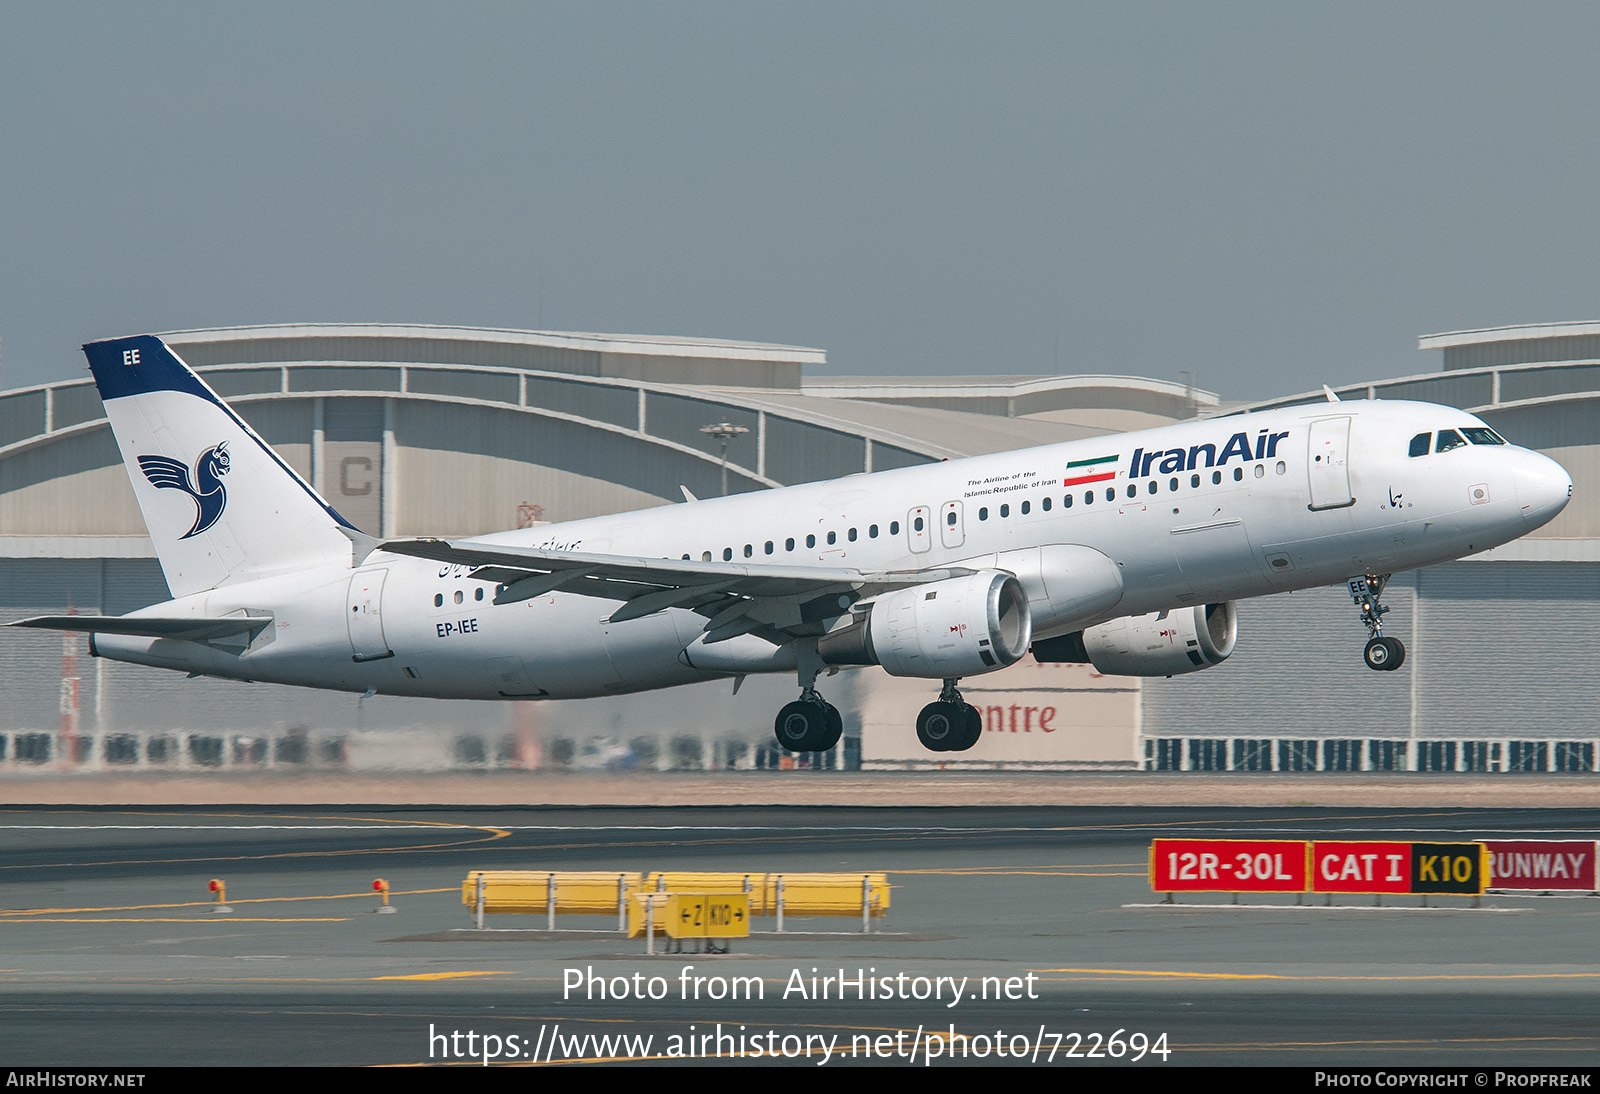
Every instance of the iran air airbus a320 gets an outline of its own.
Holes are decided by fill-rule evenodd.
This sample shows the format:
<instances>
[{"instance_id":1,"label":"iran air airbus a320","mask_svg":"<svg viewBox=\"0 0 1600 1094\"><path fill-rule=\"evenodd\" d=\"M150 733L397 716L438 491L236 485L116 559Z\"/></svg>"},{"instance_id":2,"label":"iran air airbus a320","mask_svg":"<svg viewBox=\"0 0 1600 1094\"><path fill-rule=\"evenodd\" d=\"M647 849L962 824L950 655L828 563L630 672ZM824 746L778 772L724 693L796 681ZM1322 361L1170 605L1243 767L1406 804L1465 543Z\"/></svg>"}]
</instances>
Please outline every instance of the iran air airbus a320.
<instances>
[{"instance_id":1,"label":"iran air airbus a320","mask_svg":"<svg viewBox=\"0 0 1600 1094\"><path fill-rule=\"evenodd\" d=\"M814 687L829 667L871 665L943 686L916 719L919 739L932 751L965 751L981 737L981 718L958 692L959 679L1007 668L1030 651L1041 661L1090 662L1103 674L1167 676L1214 667L1234 650L1237 599L1347 581L1369 635L1364 660L1376 671L1398 668L1405 648L1382 632L1382 590L1390 574L1487 550L1546 524L1568 504L1572 480L1555 461L1507 442L1478 418L1447 406L1394 402L1326 402L946 462L460 540L374 538L351 526L157 337L92 342L84 348L174 600L120 617L51 615L13 625L89 631L96 656L203 675L386 695L515 700L588 697L760 673L795 672L801 695L776 714L777 742L794 752L830 749L841 735L841 715Z\"/></svg>"}]
</instances>

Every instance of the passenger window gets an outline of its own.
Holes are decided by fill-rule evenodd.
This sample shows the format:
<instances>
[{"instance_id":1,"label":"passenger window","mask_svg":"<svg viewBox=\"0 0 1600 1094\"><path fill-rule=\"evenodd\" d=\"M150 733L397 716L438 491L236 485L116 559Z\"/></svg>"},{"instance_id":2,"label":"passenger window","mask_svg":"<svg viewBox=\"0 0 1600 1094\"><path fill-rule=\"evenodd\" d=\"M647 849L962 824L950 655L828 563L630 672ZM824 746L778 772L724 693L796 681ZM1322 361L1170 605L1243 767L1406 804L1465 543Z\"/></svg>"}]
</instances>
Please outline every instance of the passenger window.
<instances>
[{"instance_id":1,"label":"passenger window","mask_svg":"<svg viewBox=\"0 0 1600 1094\"><path fill-rule=\"evenodd\" d=\"M785 540L785 550L791 552L795 549L795 541L791 536Z\"/></svg>"},{"instance_id":2,"label":"passenger window","mask_svg":"<svg viewBox=\"0 0 1600 1094\"><path fill-rule=\"evenodd\" d=\"M830 531L827 535L827 543L829 546L836 544L837 536L836 532Z\"/></svg>"},{"instance_id":3,"label":"passenger window","mask_svg":"<svg viewBox=\"0 0 1600 1094\"><path fill-rule=\"evenodd\" d=\"M731 547L726 547L723 552L723 561L731 561L733 554Z\"/></svg>"},{"instance_id":4,"label":"passenger window","mask_svg":"<svg viewBox=\"0 0 1600 1094\"><path fill-rule=\"evenodd\" d=\"M1063 508L1070 508L1073 504L1073 495L1068 494L1063 496Z\"/></svg>"},{"instance_id":5,"label":"passenger window","mask_svg":"<svg viewBox=\"0 0 1600 1094\"><path fill-rule=\"evenodd\" d=\"M1175 477L1169 481L1169 491L1177 491L1179 488L1179 480Z\"/></svg>"},{"instance_id":6,"label":"passenger window","mask_svg":"<svg viewBox=\"0 0 1600 1094\"><path fill-rule=\"evenodd\" d=\"M1115 501L1115 489L1108 487L1106 490L1106 501Z\"/></svg>"},{"instance_id":7,"label":"passenger window","mask_svg":"<svg viewBox=\"0 0 1600 1094\"><path fill-rule=\"evenodd\" d=\"M869 525L869 538L877 538L879 534L879 527L875 524Z\"/></svg>"},{"instance_id":8,"label":"passenger window","mask_svg":"<svg viewBox=\"0 0 1600 1094\"><path fill-rule=\"evenodd\" d=\"M1256 478L1263 478L1265 474L1265 466L1262 464L1256 464L1254 468L1254 474Z\"/></svg>"},{"instance_id":9,"label":"passenger window","mask_svg":"<svg viewBox=\"0 0 1600 1094\"><path fill-rule=\"evenodd\" d=\"M890 536L897 536L899 533L899 523L897 520L891 522L890 529Z\"/></svg>"},{"instance_id":10,"label":"passenger window","mask_svg":"<svg viewBox=\"0 0 1600 1094\"><path fill-rule=\"evenodd\" d=\"M1003 504L1000 506L999 515L1003 518L1008 517L1010 508L1008 504Z\"/></svg>"},{"instance_id":11,"label":"passenger window","mask_svg":"<svg viewBox=\"0 0 1600 1094\"><path fill-rule=\"evenodd\" d=\"M1198 488L1201 483L1201 478L1197 473L1191 476L1190 484L1191 488Z\"/></svg>"},{"instance_id":12,"label":"passenger window","mask_svg":"<svg viewBox=\"0 0 1600 1094\"><path fill-rule=\"evenodd\" d=\"M1137 484L1130 484L1126 489L1127 497L1131 499L1135 497L1137 492Z\"/></svg>"},{"instance_id":13,"label":"passenger window","mask_svg":"<svg viewBox=\"0 0 1600 1094\"><path fill-rule=\"evenodd\" d=\"M753 546L750 544L745 544L743 550L744 557L749 558L753 556Z\"/></svg>"},{"instance_id":14,"label":"passenger window","mask_svg":"<svg viewBox=\"0 0 1600 1094\"><path fill-rule=\"evenodd\" d=\"M1430 431L1416 435L1410 442L1409 452L1410 458L1428 455L1432 435Z\"/></svg>"},{"instance_id":15,"label":"passenger window","mask_svg":"<svg viewBox=\"0 0 1600 1094\"><path fill-rule=\"evenodd\" d=\"M764 547L764 553L771 556L774 552L774 545L773 541L766 541Z\"/></svg>"},{"instance_id":16,"label":"passenger window","mask_svg":"<svg viewBox=\"0 0 1600 1094\"><path fill-rule=\"evenodd\" d=\"M915 519L913 527L915 531L920 532L924 530L924 517L919 516ZM1001 515L1004 515L1003 510Z\"/></svg>"},{"instance_id":17,"label":"passenger window","mask_svg":"<svg viewBox=\"0 0 1600 1094\"><path fill-rule=\"evenodd\" d=\"M816 544L816 538L814 534L809 534L806 538L806 544L807 548L814 548Z\"/></svg>"},{"instance_id":18,"label":"passenger window","mask_svg":"<svg viewBox=\"0 0 1600 1094\"><path fill-rule=\"evenodd\" d=\"M475 590L474 595L474 599L481 602L484 598L484 592L481 586Z\"/></svg>"},{"instance_id":19,"label":"passenger window","mask_svg":"<svg viewBox=\"0 0 1600 1094\"><path fill-rule=\"evenodd\" d=\"M441 593L435 595L434 600L435 607L442 607L444 601L443 594Z\"/></svg>"},{"instance_id":20,"label":"passenger window","mask_svg":"<svg viewBox=\"0 0 1600 1094\"><path fill-rule=\"evenodd\" d=\"M1233 477L1236 482L1243 480L1243 471L1242 467L1236 467L1233 473Z\"/></svg>"},{"instance_id":21,"label":"passenger window","mask_svg":"<svg viewBox=\"0 0 1600 1094\"><path fill-rule=\"evenodd\" d=\"M1028 515L1031 507L1030 502L1025 500L1020 506L1020 511L1021 515Z\"/></svg>"},{"instance_id":22,"label":"passenger window","mask_svg":"<svg viewBox=\"0 0 1600 1094\"><path fill-rule=\"evenodd\" d=\"M979 511L979 521L987 521L989 513L987 507L981 507Z\"/></svg>"},{"instance_id":23,"label":"passenger window","mask_svg":"<svg viewBox=\"0 0 1600 1094\"><path fill-rule=\"evenodd\" d=\"M1041 502L1041 507L1043 511L1047 512L1051 511L1052 505L1052 498L1046 495Z\"/></svg>"},{"instance_id":24,"label":"passenger window","mask_svg":"<svg viewBox=\"0 0 1600 1094\"><path fill-rule=\"evenodd\" d=\"M463 603L464 597L462 591L458 589L454 592L453 597L454 603L458 605Z\"/></svg>"},{"instance_id":25,"label":"passenger window","mask_svg":"<svg viewBox=\"0 0 1600 1094\"><path fill-rule=\"evenodd\" d=\"M704 551L702 554L702 561L712 561L712 551Z\"/></svg>"},{"instance_id":26,"label":"passenger window","mask_svg":"<svg viewBox=\"0 0 1600 1094\"><path fill-rule=\"evenodd\" d=\"M1455 430L1443 430L1438 433L1435 448L1435 453L1441 453L1465 446L1467 442Z\"/></svg>"},{"instance_id":27,"label":"passenger window","mask_svg":"<svg viewBox=\"0 0 1600 1094\"><path fill-rule=\"evenodd\" d=\"M1222 475L1220 471L1214 471L1212 474L1212 479L1213 485L1219 485L1222 480Z\"/></svg>"},{"instance_id":28,"label":"passenger window","mask_svg":"<svg viewBox=\"0 0 1600 1094\"><path fill-rule=\"evenodd\" d=\"M1088 505L1092 504L1094 500L1094 491L1086 491L1084 498L1084 503Z\"/></svg>"}]
</instances>

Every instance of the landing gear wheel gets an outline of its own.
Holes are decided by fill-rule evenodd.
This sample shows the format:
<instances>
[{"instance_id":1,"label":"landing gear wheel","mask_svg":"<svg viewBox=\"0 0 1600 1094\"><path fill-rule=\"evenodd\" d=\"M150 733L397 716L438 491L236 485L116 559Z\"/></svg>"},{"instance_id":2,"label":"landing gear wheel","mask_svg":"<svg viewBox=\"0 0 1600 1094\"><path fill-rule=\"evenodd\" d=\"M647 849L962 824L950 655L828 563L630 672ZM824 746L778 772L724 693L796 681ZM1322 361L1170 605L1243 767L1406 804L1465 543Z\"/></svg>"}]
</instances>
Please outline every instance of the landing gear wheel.
<instances>
[{"instance_id":1,"label":"landing gear wheel","mask_svg":"<svg viewBox=\"0 0 1600 1094\"><path fill-rule=\"evenodd\" d=\"M936 752L957 750L966 733L966 719L963 709L966 704L941 700L928 704L919 714L916 725L917 736L925 748Z\"/></svg>"},{"instance_id":2,"label":"landing gear wheel","mask_svg":"<svg viewBox=\"0 0 1600 1094\"><path fill-rule=\"evenodd\" d=\"M774 728L776 738L780 746L791 752L817 751L828 732L827 704L802 699L787 704L778 712Z\"/></svg>"},{"instance_id":3,"label":"landing gear wheel","mask_svg":"<svg viewBox=\"0 0 1600 1094\"><path fill-rule=\"evenodd\" d=\"M821 752L831 750L841 738L843 726L841 713L832 704L824 703L825 713L825 732L812 750Z\"/></svg>"},{"instance_id":4,"label":"landing gear wheel","mask_svg":"<svg viewBox=\"0 0 1600 1094\"><path fill-rule=\"evenodd\" d=\"M1402 666L1405 656L1404 644L1398 639L1386 637L1375 637L1368 642L1364 651L1364 660L1368 667L1376 671L1394 671Z\"/></svg>"},{"instance_id":5,"label":"landing gear wheel","mask_svg":"<svg viewBox=\"0 0 1600 1094\"><path fill-rule=\"evenodd\" d=\"M951 745L950 751L964 751L968 750L978 743L982 736L983 730L983 724L982 713L976 707L962 703L964 717L962 730L959 740Z\"/></svg>"}]
</instances>

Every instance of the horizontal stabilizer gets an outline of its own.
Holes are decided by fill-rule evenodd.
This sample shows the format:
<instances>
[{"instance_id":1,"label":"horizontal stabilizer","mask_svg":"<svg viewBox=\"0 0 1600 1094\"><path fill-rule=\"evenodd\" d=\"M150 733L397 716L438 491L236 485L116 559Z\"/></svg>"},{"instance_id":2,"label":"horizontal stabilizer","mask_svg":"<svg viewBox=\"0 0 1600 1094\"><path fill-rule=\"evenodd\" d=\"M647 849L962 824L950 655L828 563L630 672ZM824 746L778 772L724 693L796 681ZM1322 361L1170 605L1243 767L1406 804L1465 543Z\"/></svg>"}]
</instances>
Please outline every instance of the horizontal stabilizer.
<instances>
[{"instance_id":1,"label":"horizontal stabilizer","mask_svg":"<svg viewBox=\"0 0 1600 1094\"><path fill-rule=\"evenodd\" d=\"M8 626L113 634L196 641L205 641L243 633L254 633L273 622L272 615L246 614L222 618L133 616L129 617L81 615L39 616L11 622Z\"/></svg>"}]
</instances>

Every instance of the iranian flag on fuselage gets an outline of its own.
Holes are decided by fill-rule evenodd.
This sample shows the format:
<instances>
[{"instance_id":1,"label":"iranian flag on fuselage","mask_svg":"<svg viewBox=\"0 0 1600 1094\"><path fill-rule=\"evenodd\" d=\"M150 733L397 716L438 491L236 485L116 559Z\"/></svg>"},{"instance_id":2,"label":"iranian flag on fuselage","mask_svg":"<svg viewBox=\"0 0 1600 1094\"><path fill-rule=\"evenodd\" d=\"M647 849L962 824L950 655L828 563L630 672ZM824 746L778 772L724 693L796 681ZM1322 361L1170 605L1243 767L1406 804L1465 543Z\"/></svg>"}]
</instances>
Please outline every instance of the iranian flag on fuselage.
<instances>
[{"instance_id":1,"label":"iranian flag on fuselage","mask_svg":"<svg viewBox=\"0 0 1600 1094\"><path fill-rule=\"evenodd\" d=\"M1119 459L1118 455L1114 453L1105 456L1068 462L1062 486L1067 487L1095 483L1116 478L1117 474L1115 467Z\"/></svg>"}]
</instances>

